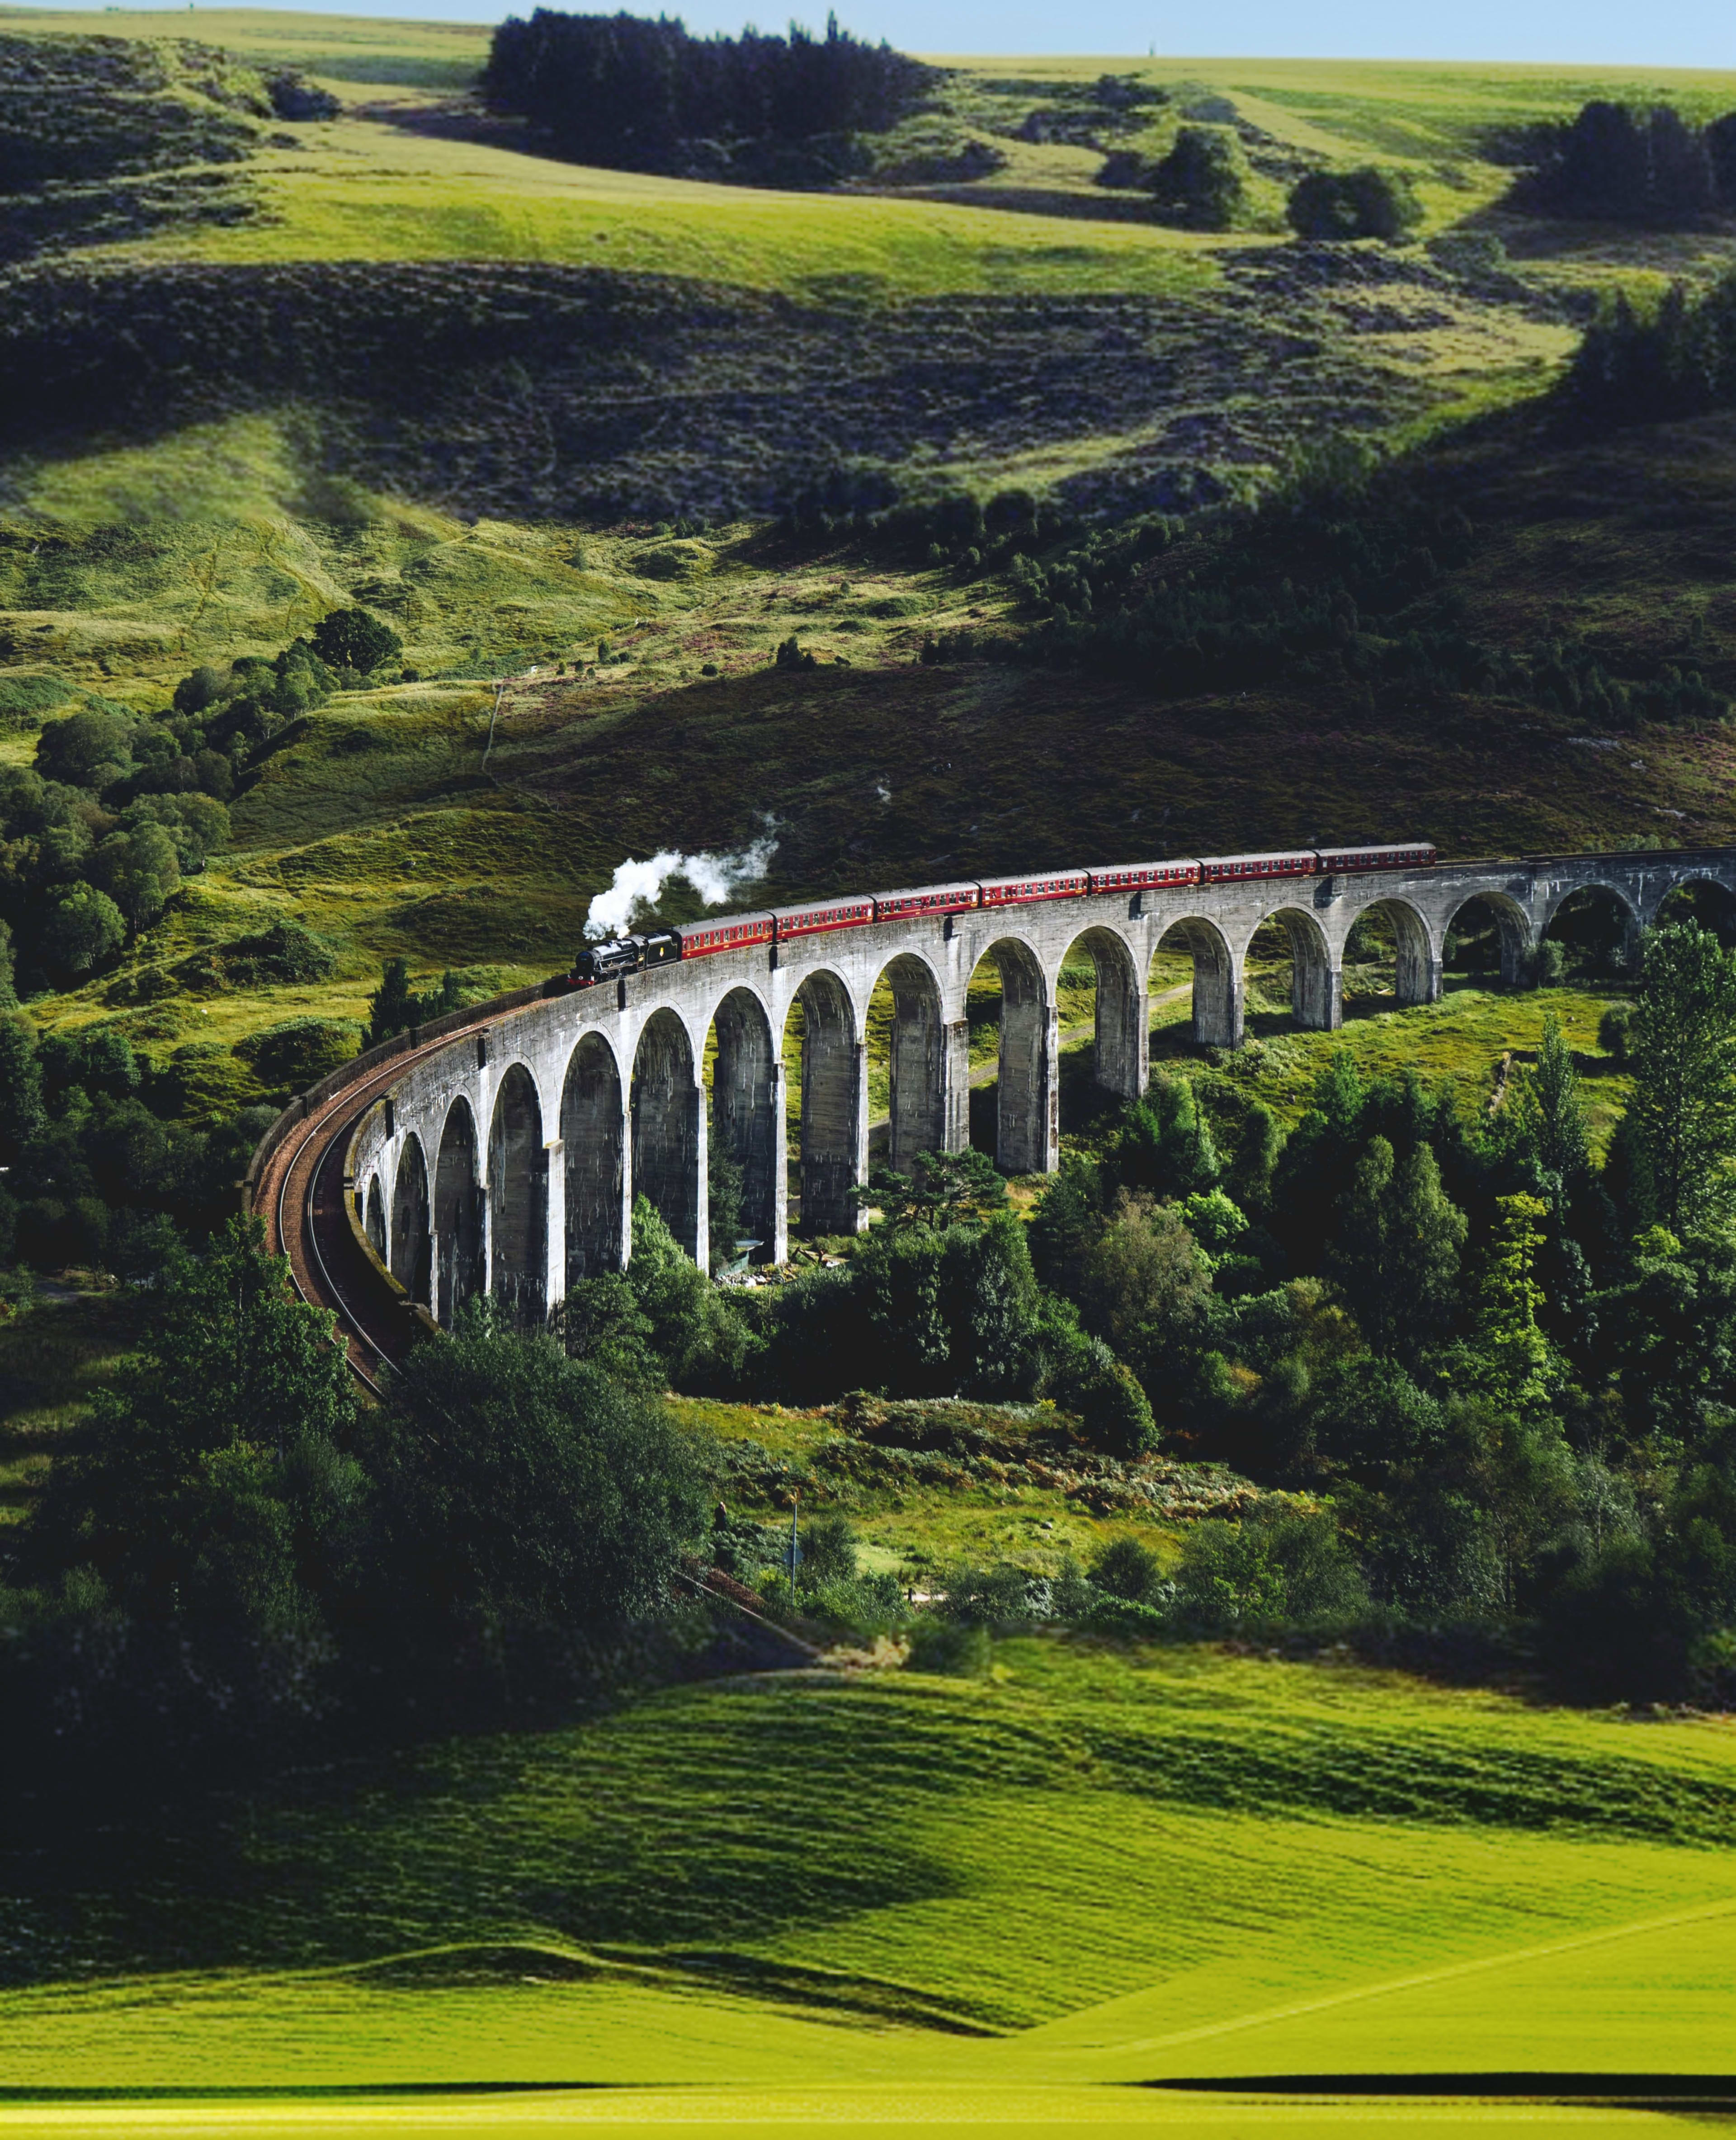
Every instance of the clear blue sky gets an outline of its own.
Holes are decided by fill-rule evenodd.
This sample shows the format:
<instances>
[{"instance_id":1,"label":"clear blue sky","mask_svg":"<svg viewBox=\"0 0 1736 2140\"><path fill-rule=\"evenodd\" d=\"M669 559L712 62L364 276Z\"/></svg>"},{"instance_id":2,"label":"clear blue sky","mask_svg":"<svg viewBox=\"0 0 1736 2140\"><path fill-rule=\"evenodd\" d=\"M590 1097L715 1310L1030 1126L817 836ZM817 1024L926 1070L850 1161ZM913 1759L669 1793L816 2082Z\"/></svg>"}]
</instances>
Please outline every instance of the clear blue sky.
<instances>
[{"instance_id":1,"label":"clear blue sky","mask_svg":"<svg viewBox=\"0 0 1736 2140\"><path fill-rule=\"evenodd\" d=\"M904 49L930 54L1050 54L1241 56L1351 57L1736 69L1736 0L1456 0L1427 9L1390 0L1241 1L1233 7L1179 4L1177 0L837 0L840 19L857 34L885 38ZM750 19L764 31L782 30L790 12L815 28L823 24L826 5L751 4L749 0L663 0L695 32L738 32ZM326 0L329 12L491 22L510 12L527 15L537 0ZM608 7L612 0L554 0L575 12ZM637 6L631 12L654 15L657 7Z\"/></svg>"},{"instance_id":2,"label":"clear blue sky","mask_svg":"<svg viewBox=\"0 0 1736 2140\"><path fill-rule=\"evenodd\" d=\"M1660 0L1648 6L1626 0L1459 0L1428 8L1393 4L1393 0L1330 0L1300 7L1292 0L1242 0L1235 7L1182 6L1174 0L840 0L840 19L857 34L885 37L902 48L932 53L1143 55L1154 47L1163 55L1362 57L1736 68L1736 6L1732 0ZM752 18L765 31L782 28L787 11L819 27L825 7L745 6L743 0L664 0L695 32L738 31ZM529 12L535 1L420 0L331 0L333 12L478 21ZM609 0L565 0L573 12L601 9Z\"/></svg>"}]
</instances>

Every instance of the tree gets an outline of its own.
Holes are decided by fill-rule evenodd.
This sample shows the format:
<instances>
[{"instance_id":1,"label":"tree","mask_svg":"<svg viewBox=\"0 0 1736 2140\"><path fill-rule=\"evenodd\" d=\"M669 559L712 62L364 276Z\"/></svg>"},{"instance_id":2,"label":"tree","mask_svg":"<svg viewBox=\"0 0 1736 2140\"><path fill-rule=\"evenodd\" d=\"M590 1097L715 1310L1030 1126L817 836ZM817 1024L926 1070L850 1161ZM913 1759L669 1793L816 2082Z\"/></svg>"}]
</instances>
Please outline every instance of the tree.
<instances>
[{"instance_id":1,"label":"tree","mask_svg":"<svg viewBox=\"0 0 1736 2140\"><path fill-rule=\"evenodd\" d=\"M708 1142L708 1226L709 1269L716 1274L738 1259L738 1240L743 1238L745 1184L743 1169L718 1137L714 1136Z\"/></svg>"},{"instance_id":2,"label":"tree","mask_svg":"<svg viewBox=\"0 0 1736 2140\"><path fill-rule=\"evenodd\" d=\"M37 768L43 778L76 787L101 787L124 775L130 768L134 725L130 720L98 707L86 707L74 714L47 723L39 735L35 754Z\"/></svg>"},{"instance_id":3,"label":"tree","mask_svg":"<svg viewBox=\"0 0 1736 2140\"><path fill-rule=\"evenodd\" d=\"M1591 1165L1590 1130L1577 1068L1557 1016L1546 1012L1537 1063L1524 1082L1518 1098L1518 1120L1542 1167L1569 1184L1588 1175Z\"/></svg>"},{"instance_id":4,"label":"tree","mask_svg":"<svg viewBox=\"0 0 1736 2140\"><path fill-rule=\"evenodd\" d=\"M1041 1328L1039 1294L1023 1224L1009 1210L998 1210L979 1226L954 1225L941 1235L939 1305L948 1333L948 1379L957 1393L983 1397L1010 1397L1018 1394L1026 1380Z\"/></svg>"},{"instance_id":5,"label":"tree","mask_svg":"<svg viewBox=\"0 0 1736 2140\"><path fill-rule=\"evenodd\" d=\"M1292 189L1287 208L1287 218L1298 236L1308 239L1342 240L1376 238L1389 243L1402 243L1422 222L1422 207L1405 173L1368 165L1348 172L1317 172L1307 174Z\"/></svg>"},{"instance_id":6,"label":"tree","mask_svg":"<svg viewBox=\"0 0 1736 2140\"><path fill-rule=\"evenodd\" d=\"M90 971L120 950L126 938L125 922L114 900L82 881L51 892L37 941L38 954L50 970L76 978Z\"/></svg>"},{"instance_id":7,"label":"tree","mask_svg":"<svg viewBox=\"0 0 1736 2140\"><path fill-rule=\"evenodd\" d=\"M341 1578L357 1544L366 1482L354 1460L341 1453L355 1423L348 1372L329 1316L292 1298L287 1260L266 1254L261 1220L234 1217L202 1259L178 1258L164 1274L138 1357L113 1385L97 1391L87 1446L55 1465L26 1539L27 1559L40 1574L88 1564L118 1604L148 1617L174 1618L187 1610L218 1612L269 1627L308 1617Z\"/></svg>"},{"instance_id":8,"label":"tree","mask_svg":"<svg viewBox=\"0 0 1736 2140\"><path fill-rule=\"evenodd\" d=\"M1713 933L1691 924L1670 925L1648 932L1644 953L1644 990L1630 1028L1629 1056L1635 1082L1626 1117L1638 1143L1657 1220L1675 1233L1705 1223L1730 1208L1733 1189L1731 1163L1736 1157L1736 955L1724 951Z\"/></svg>"},{"instance_id":9,"label":"tree","mask_svg":"<svg viewBox=\"0 0 1736 2140\"><path fill-rule=\"evenodd\" d=\"M1641 110L1597 99L1586 103L1561 134L1559 149L1518 191L1522 199L1554 214L1577 218L1647 223L1667 228L1694 224L1714 207L1719 189L1714 130L1694 127L1669 106Z\"/></svg>"},{"instance_id":10,"label":"tree","mask_svg":"<svg viewBox=\"0 0 1736 2140\"><path fill-rule=\"evenodd\" d=\"M181 884L180 866L174 843L163 826L146 821L112 834L98 847L90 863L91 877L110 896L133 929L143 929L156 920Z\"/></svg>"},{"instance_id":11,"label":"tree","mask_svg":"<svg viewBox=\"0 0 1736 2140\"><path fill-rule=\"evenodd\" d=\"M729 1295L712 1286L646 1197L635 1198L631 1222L631 1252L626 1276L640 1311L650 1324L650 1345L661 1364L664 1382L679 1388L738 1372L748 1338Z\"/></svg>"},{"instance_id":12,"label":"tree","mask_svg":"<svg viewBox=\"0 0 1736 2140\"><path fill-rule=\"evenodd\" d=\"M1543 1037L1537 1048L1537 1063L1516 1081L1516 1089L1502 1113L1513 1144L1568 1188L1585 1182L1591 1173L1591 1130L1573 1053L1555 1012L1543 1011Z\"/></svg>"},{"instance_id":13,"label":"tree","mask_svg":"<svg viewBox=\"0 0 1736 2140\"><path fill-rule=\"evenodd\" d=\"M1370 1359L1363 1355L1329 1363L1320 1376L1312 1393L1312 1433L1315 1449L1322 1456L1346 1463L1360 1472L1379 1474L1416 1460L1439 1446L1445 1431L1440 1408L1395 1360Z\"/></svg>"},{"instance_id":14,"label":"tree","mask_svg":"<svg viewBox=\"0 0 1736 2140\"><path fill-rule=\"evenodd\" d=\"M320 659L334 669L346 669L365 676L398 658L403 652L403 642L395 631L362 607L351 606L330 611L315 627L311 645Z\"/></svg>"},{"instance_id":15,"label":"tree","mask_svg":"<svg viewBox=\"0 0 1736 2140\"><path fill-rule=\"evenodd\" d=\"M1095 1163L1072 1153L1063 1153L1059 1170L1042 1195L1027 1233L1034 1267L1042 1284L1070 1298L1076 1298L1085 1259L1104 1228L1106 1196L1101 1171Z\"/></svg>"},{"instance_id":16,"label":"tree","mask_svg":"<svg viewBox=\"0 0 1736 2140\"><path fill-rule=\"evenodd\" d=\"M1051 1393L1062 1406L1076 1415L1090 1444L1107 1454L1125 1460L1135 1458L1156 1447L1160 1439L1150 1403L1138 1380L1101 1339L1083 1338L1068 1352L1052 1383Z\"/></svg>"},{"instance_id":17,"label":"tree","mask_svg":"<svg viewBox=\"0 0 1736 2140\"><path fill-rule=\"evenodd\" d=\"M547 1335L517 1335L487 1301L469 1304L448 1340L416 1347L392 1384L374 1445L385 1539L400 1596L463 1619L530 1619L602 1628L655 1612L667 1602L681 1553L703 1529L701 1480L690 1447L659 1401L620 1385L593 1365L568 1358Z\"/></svg>"},{"instance_id":18,"label":"tree","mask_svg":"<svg viewBox=\"0 0 1736 2140\"><path fill-rule=\"evenodd\" d=\"M1159 1195L1183 1197L1211 1190L1218 1182L1222 1170L1209 1124L1200 1109L1190 1080L1160 1075L1151 1078L1146 1099L1128 1109L1110 1156L1110 1162L1121 1181L1129 1189L1149 1190Z\"/></svg>"},{"instance_id":19,"label":"tree","mask_svg":"<svg viewBox=\"0 0 1736 2140\"><path fill-rule=\"evenodd\" d=\"M410 989L407 962L402 957L390 960L383 969L381 984L370 998L370 1020L365 1044L370 1048L460 1007L461 989L459 975L450 969L444 971L439 988L422 994Z\"/></svg>"},{"instance_id":20,"label":"tree","mask_svg":"<svg viewBox=\"0 0 1736 2140\"><path fill-rule=\"evenodd\" d=\"M1357 1162L1351 1188L1340 1200L1327 1271L1342 1289L1372 1351L1380 1356L1413 1362L1442 1330L1453 1308L1467 1221L1442 1190L1438 1162L1429 1146L1419 1145L1400 1163L1385 1138L1372 1138Z\"/></svg>"},{"instance_id":21,"label":"tree","mask_svg":"<svg viewBox=\"0 0 1736 2140\"><path fill-rule=\"evenodd\" d=\"M1482 1349L1496 1367L1503 1396L1512 1404L1537 1403L1547 1395L1544 1377L1550 1362L1550 1348L1537 1321L1545 1298L1537 1274L1546 1247L1549 1208L1539 1197L1521 1193L1499 1197L1477 1292L1478 1336Z\"/></svg>"},{"instance_id":22,"label":"tree","mask_svg":"<svg viewBox=\"0 0 1736 2140\"><path fill-rule=\"evenodd\" d=\"M1118 1196L1106 1225L1086 1258L1081 1281L1081 1312L1086 1328L1125 1360L1150 1389L1154 1377L1174 1367L1175 1355L1192 1350L1204 1333L1211 1300L1210 1267L1173 1207L1155 1204L1149 1195L1124 1191Z\"/></svg>"},{"instance_id":23,"label":"tree","mask_svg":"<svg viewBox=\"0 0 1736 2140\"><path fill-rule=\"evenodd\" d=\"M374 1048L416 1023L417 999L409 986L408 963L403 957L394 957L384 967L381 983L370 998L370 1018L365 1044Z\"/></svg>"},{"instance_id":24,"label":"tree","mask_svg":"<svg viewBox=\"0 0 1736 2140\"><path fill-rule=\"evenodd\" d=\"M895 1230L916 1225L936 1230L962 1220L982 1220L1008 1207L1006 1181L984 1153L970 1148L957 1152L924 1152L916 1156L914 1175L909 1177L888 1168L874 1169L866 1186L851 1190L854 1201L880 1210L881 1223Z\"/></svg>"},{"instance_id":25,"label":"tree","mask_svg":"<svg viewBox=\"0 0 1736 2140\"><path fill-rule=\"evenodd\" d=\"M551 1318L551 1330L571 1357L590 1362L619 1381L653 1390L667 1380L665 1367L654 1350L655 1328L625 1273L606 1272L572 1284Z\"/></svg>"},{"instance_id":26,"label":"tree","mask_svg":"<svg viewBox=\"0 0 1736 2140\"><path fill-rule=\"evenodd\" d=\"M1248 208L1249 173L1247 160L1233 130L1219 125L1184 125L1179 130L1170 151L1154 169L1149 183L1160 216L1191 228L1216 231L1233 229L1244 217Z\"/></svg>"},{"instance_id":27,"label":"tree","mask_svg":"<svg viewBox=\"0 0 1736 2140\"><path fill-rule=\"evenodd\" d=\"M42 1078L35 1029L27 1017L16 1012L0 1014L0 1160L13 1161L25 1141L35 1135L42 1120Z\"/></svg>"},{"instance_id":28,"label":"tree","mask_svg":"<svg viewBox=\"0 0 1736 2140\"><path fill-rule=\"evenodd\" d=\"M1263 1102L1254 1101L1247 1108L1228 1176L1227 1185L1238 1208L1251 1215L1265 1212L1271 1205L1275 1171L1282 1145L1282 1135L1277 1117Z\"/></svg>"}]
</instances>

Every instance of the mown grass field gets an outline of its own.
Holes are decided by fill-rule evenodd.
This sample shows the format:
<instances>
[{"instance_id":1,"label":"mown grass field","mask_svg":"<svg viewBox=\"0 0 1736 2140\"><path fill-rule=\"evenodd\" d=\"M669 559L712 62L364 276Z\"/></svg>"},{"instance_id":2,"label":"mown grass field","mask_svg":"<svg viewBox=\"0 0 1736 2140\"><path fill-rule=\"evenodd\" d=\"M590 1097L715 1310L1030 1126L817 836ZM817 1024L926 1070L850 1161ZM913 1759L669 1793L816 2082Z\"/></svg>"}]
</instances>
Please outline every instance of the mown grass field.
<instances>
[{"instance_id":1,"label":"mown grass field","mask_svg":"<svg viewBox=\"0 0 1736 2140\"><path fill-rule=\"evenodd\" d=\"M296 2087L533 2080L728 2086L708 2114L751 2118L758 2088L872 2089L870 2119L953 2088L1008 2091L1244 2074L1729 2073L1736 2054L1726 1987L1736 1939L1731 1729L1723 1721L1571 1715L1493 1692L1455 1692L1329 1657L1306 1664L1189 1650L1124 1653L1034 1637L999 1645L986 1681L846 1671L672 1691L571 1730L430 1748L386 1765L295 1779L194 1836L114 1835L71 1870L36 1861L34 1889L13 1906L5 2088ZM115 1862L133 1868L123 1892L105 1887ZM1147 2115L1136 2098L1104 2118Z\"/></svg>"}]
</instances>

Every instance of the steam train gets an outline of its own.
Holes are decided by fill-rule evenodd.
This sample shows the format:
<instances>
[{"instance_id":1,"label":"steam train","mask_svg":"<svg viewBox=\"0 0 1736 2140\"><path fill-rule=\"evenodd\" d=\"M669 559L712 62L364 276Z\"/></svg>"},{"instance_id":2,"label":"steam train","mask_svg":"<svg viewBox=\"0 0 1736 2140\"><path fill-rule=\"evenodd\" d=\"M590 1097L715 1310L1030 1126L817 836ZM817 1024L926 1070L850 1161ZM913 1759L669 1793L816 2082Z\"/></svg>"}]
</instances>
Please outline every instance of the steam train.
<instances>
[{"instance_id":1,"label":"steam train","mask_svg":"<svg viewBox=\"0 0 1736 2140\"><path fill-rule=\"evenodd\" d=\"M1413 843L1172 860L1126 866L969 881L797 905L753 914L727 916L599 942L578 951L568 979L577 988L682 960L893 920L1027 905L1056 899L1247 881L1320 876L1432 866L1437 857L1434 845Z\"/></svg>"}]
</instances>

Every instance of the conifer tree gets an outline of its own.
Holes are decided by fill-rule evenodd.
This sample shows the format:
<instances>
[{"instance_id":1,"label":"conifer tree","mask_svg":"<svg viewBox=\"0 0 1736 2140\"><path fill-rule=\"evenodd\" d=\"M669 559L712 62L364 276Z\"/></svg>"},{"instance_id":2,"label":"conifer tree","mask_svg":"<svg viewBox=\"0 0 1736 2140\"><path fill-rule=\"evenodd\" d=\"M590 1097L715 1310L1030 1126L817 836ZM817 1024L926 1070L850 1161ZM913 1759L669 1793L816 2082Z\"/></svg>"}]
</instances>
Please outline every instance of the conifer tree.
<instances>
[{"instance_id":1,"label":"conifer tree","mask_svg":"<svg viewBox=\"0 0 1736 2140\"><path fill-rule=\"evenodd\" d=\"M1540 1166L1569 1185L1585 1177L1591 1166L1590 1133L1578 1072L1559 1018L1552 1012L1546 1013L1537 1063L1518 1093L1514 1122L1521 1139L1535 1154Z\"/></svg>"},{"instance_id":2,"label":"conifer tree","mask_svg":"<svg viewBox=\"0 0 1736 2140\"><path fill-rule=\"evenodd\" d=\"M1645 951L1645 991L1631 1026L1630 1053L1636 1084L1626 1115L1650 1185L1655 1218L1675 1234L1711 1220L1736 1201L1736 955L1724 951L1714 933L1691 924L1670 925L1649 932Z\"/></svg>"},{"instance_id":3,"label":"conifer tree","mask_svg":"<svg viewBox=\"0 0 1736 2140\"><path fill-rule=\"evenodd\" d=\"M1351 1189L1341 1200L1337 1237L1327 1268L1346 1296L1371 1351L1381 1356L1414 1361L1442 1333L1456 1303L1459 1263L1467 1230L1464 1217L1443 1191L1438 1163L1430 1148L1420 1145L1397 1163L1390 1143L1379 1136L1371 1139L1357 1163Z\"/></svg>"}]
</instances>

